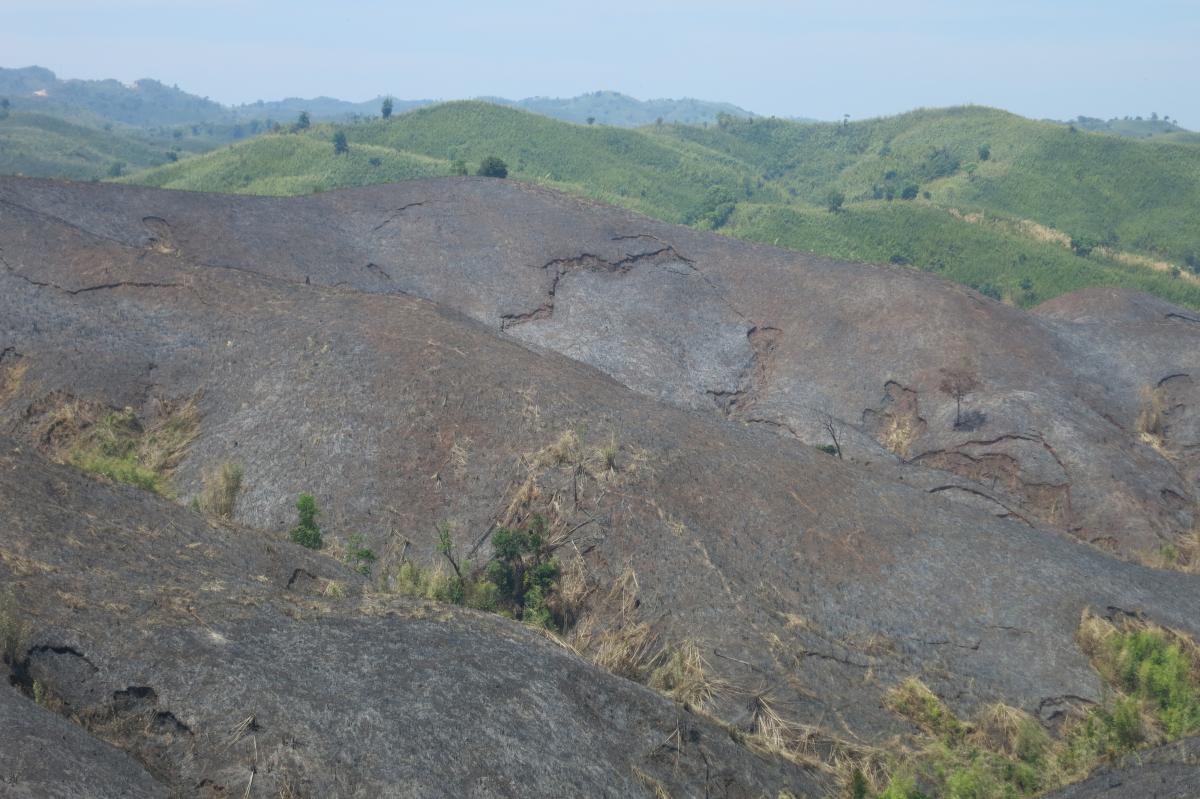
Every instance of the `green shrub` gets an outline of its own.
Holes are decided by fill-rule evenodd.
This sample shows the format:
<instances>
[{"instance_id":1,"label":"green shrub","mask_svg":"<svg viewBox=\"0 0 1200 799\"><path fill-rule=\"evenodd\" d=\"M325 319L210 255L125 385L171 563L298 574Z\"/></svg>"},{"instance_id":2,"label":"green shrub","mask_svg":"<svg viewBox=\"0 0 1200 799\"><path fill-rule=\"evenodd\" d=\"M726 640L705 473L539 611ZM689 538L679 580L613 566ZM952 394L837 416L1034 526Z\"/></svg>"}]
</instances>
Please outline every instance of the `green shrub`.
<instances>
[{"instance_id":1,"label":"green shrub","mask_svg":"<svg viewBox=\"0 0 1200 799\"><path fill-rule=\"evenodd\" d=\"M492 156L488 156L483 159L480 164L477 175L485 177L506 178L508 174L508 168L506 163L498 157Z\"/></svg>"},{"instance_id":2,"label":"green shrub","mask_svg":"<svg viewBox=\"0 0 1200 799\"><path fill-rule=\"evenodd\" d=\"M298 523L290 532L290 538L293 542L310 549L319 549L323 547L323 542L320 528L315 519L320 512L314 498L311 494L301 493L298 498L296 505L298 516Z\"/></svg>"},{"instance_id":3,"label":"green shrub","mask_svg":"<svg viewBox=\"0 0 1200 799\"><path fill-rule=\"evenodd\" d=\"M487 580L496 586L498 604L511 612L514 617L548 629L561 630L561 625L549 607L550 596L555 592L560 574L558 562L551 557L545 540L546 522L543 516L535 514L526 528L500 528L492 535L493 557L485 569Z\"/></svg>"},{"instance_id":4,"label":"green shrub","mask_svg":"<svg viewBox=\"0 0 1200 799\"><path fill-rule=\"evenodd\" d=\"M354 533L348 539L342 561L356 571L364 575L369 575L373 565L377 558L371 549L365 546L363 536Z\"/></svg>"}]
</instances>

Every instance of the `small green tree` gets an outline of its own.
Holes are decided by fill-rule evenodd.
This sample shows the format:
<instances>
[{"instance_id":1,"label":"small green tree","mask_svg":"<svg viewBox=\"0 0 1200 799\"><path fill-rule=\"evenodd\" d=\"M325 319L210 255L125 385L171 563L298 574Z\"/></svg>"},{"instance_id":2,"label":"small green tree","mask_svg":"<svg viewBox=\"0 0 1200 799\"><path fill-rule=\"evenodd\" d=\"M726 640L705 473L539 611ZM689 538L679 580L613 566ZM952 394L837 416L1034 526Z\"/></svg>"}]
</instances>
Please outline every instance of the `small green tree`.
<instances>
[{"instance_id":1,"label":"small green tree","mask_svg":"<svg viewBox=\"0 0 1200 799\"><path fill-rule=\"evenodd\" d=\"M842 210L843 205L845 201L845 196L841 191L835 190L831 190L826 197L826 203L828 211L832 213L836 213Z\"/></svg>"},{"instance_id":2,"label":"small green tree","mask_svg":"<svg viewBox=\"0 0 1200 799\"><path fill-rule=\"evenodd\" d=\"M507 178L508 170L506 163L496 156L488 156L481 161L477 175L486 177Z\"/></svg>"},{"instance_id":3,"label":"small green tree","mask_svg":"<svg viewBox=\"0 0 1200 799\"><path fill-rule=\"evenodd\" d=\"M978 151L978 156L980 161L988 161L990 158L990 147L986 144L980 147Z\"/></svg>"},{"instance_id":4,"label":"small green tree","mask_svg":"<svg viewBox=\"0 0 1200 799\"><path fill-rule=\"evenodd\" d=\"M340 130L333 135L333 142L335 155L347 154L349 151L348 143L344 132Z\"/></svg>"},{"instance_id":5,"label":"small green tree","mask_svg":"<svg viewBox=\"0 0 1200 799\"><path fill-rule=\"evenodd\" d=\"M916 184L907 184L901 192L901 199L906 200L913 200L918 196L919 188Z\"/></svg>"},{"instance_id":6,"label":"small green tree","mask_svg":"<svg viewBox=\"0 0 1200 799\"><path fill-rule=\"evenodd\" d=\"M469 171L466 162L462 159L457 158L451 161L450 169L451 175L461 176L465 176L469 174Z\"/></svg>"},{"instance_id":7,"label":"small green tree","mask_svg":"<svg viewBox=\"0 0 1200 799\"><path fill-rule=\"evenodd\" d=\"M298 498L296 505L298 516L298 523L290 532L290 538L293 542L310 549L320 549L323 545L320 528L315 519L320 512L312 494L302 493Z\"/></svg>"},{"instance_id":8,"label":"small green tree","mask_svg":"<svg viewBox=\"0 0 1200 799\"><path fill-rule=\"evenodd\" d=\"M1091 254L1092 250L1101 243L1094 238L1083 234L1078 236L1072 236L1070 240L1070 246L1073 252L1080 257L1086 257Z\"/></svg>"},{"instance_id":9,"label":"small green tree","mask_svg":"<svg viewBox=\"0 0 1200 799\"><path fill-rule=\"evenodd\" d=\"M589 115L586 119L587 124L590 126L594 124L595 122L595 117Z\"/></svg>"},{"instance_id":10,"label":"small green tree","mask_svg":"<svg viewBox=\"0 0 1200 799\"><path fill-rule=\"evenodd\" d=\"M381 115L383 119L389 119L393 112L393 102L392 98L388 97L383 100L381 108Z\"/></svg>"},{"instance_id":11,"label":"small green tree","mask_svg":"<svg viewBox=\"0 0 1200 799\"><path fill-rule=\"evenodd\" d=\"M546 539L547 525L545 518L535 514L526 528L499 528L492 536L493 558L488 564L485 572L488 581L496 586L499 602L524 621L547 629L561 630L560 623L551 608L551 599L556 590L560 572L559 563L552 556Z\"/></svg>"},{"instance_id":12,"label":"small green tree","mask_svg":"<svg viewBox=\"0 0 1200 799\"><path fill-rule=\"evenodd\" d=\"M308 111L301 111L295 124L295 129L298 131L308 129L311 125L311 120Z\"/></svg>"},{"instance_id":13,"label":"small green tree","mask_svg":"<svg viewBox=\"0 0 1200 799\"><path fill-rule=\"evenodd\" d=\"M348 539L343 557L343 562L359 573L365 575L369 575L373 564L377 558L373 551L365 545L363 536L359 534L353 534Z\"/></svg>"}]
</instances>

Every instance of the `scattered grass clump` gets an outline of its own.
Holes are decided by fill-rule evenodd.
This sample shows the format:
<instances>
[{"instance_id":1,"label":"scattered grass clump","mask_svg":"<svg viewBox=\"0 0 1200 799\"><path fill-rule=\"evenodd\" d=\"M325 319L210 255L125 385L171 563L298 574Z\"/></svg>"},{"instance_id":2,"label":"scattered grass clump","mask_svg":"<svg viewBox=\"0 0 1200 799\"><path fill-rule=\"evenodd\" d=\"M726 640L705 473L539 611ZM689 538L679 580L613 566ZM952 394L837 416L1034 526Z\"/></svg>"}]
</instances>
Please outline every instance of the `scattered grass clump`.
<instances>
[{"instance_id":1,"label":"scattered grass clump","mask_svg":"<svg viewBox=\"0 0 1200 799\"><path fill-rule=\"evenodd\" d=\"M573 617L577 593L563 577L564 573L553 553L555 548L547 536L547 522L543 516L534 514L524 526L500 527L491 536L493 555L481 566L462 561L456 552L449 524L439 524L436 551L444 558L446 566L424 567L412 561L404 561L392 576L389 587L395 592L497 613L555 633L562 633Z\"/></svg>"},{"instance_id":2,"label":"scattered grass clump","mask_svg":"<svg viewBox=\"0 0 1200 799\"><path fill-rule=\"evenodd\" d=\"M28 643L31 632L31 626L24 616L13 593L9 590L0 595L0 659L9 666L15 665L22 657L28 647Z\"/></svg>"},{"instance_id":3,"label":"scattered grass clump","mask_svg":"<svg viewBox=\"0 0 1200 799\"><path fill-rule=\"evenodd\" d=\"M1143 387L1141 394L1141 407L1135 423L1135 429L1143 442L1160 452L1164 452L1166 448L1166 418L1167 402L1164 390L1160 387Z\"/></svg>"},{"instance_id":4,"label":"scattered grass clump","mask_svg":"<svg viewBox=\"0 0 1200 799\"><path fill-rule=\"evenodd\" d=\"M359 534L352 534L346 544L342 559L345 564L360 574L369 575L377 557L371 548L366 547L363 536Z\"/></svg>"},{"instance_id":5,"label":"scattered grass clump","mask_svg":"<svg viewBox=\"0 0 1200 799\"><path fill-rule=\"evenodd\" d=\"M206 513L226 519L232 518L235 509L237 497L241 489L244 472L242 466L230 461L226 461L205 472L202 478L202 489L197 501L198 508Z\"/></svg>"},{"instance_id":6,"label":"scattered grass clump","mask_svg":"<svg viewBox=\"0 0 1200 799\"><path fill-rule=\"evenodd\" d=\"M914 677L891 690L884 699L889 708L921 728L917 749L896 757L891 780L876 799L918 799L927 795L979 799L1017 799L1036 796L1084 777L1102 762L1200 732L1200 647L1188 637L1138 619L1126 619L1119 624L1084 611L1076 640L1111 689L1105 699L1066 724L1060 735L1053 736L1037 720L1022 711L1002 704L989 705L972 722L960 721L930 689Z\"/></svg>"},{"instance_id":7,"label":"scattered grass clump","mask_svg":"<svg viewBox=\"0 0 1200 799\"><path fill-rule=\"evenodd\" d=\"M66 460L79 468L115 481L129 484L167 496L171 496L170 476L197 435L199 424L199 411L193 400L180 403L163 403L159 417L150 426L144 426L132 408L109 411L96 421L80 419L81 429L68 448Z\"/></svg>"}]
</instances>

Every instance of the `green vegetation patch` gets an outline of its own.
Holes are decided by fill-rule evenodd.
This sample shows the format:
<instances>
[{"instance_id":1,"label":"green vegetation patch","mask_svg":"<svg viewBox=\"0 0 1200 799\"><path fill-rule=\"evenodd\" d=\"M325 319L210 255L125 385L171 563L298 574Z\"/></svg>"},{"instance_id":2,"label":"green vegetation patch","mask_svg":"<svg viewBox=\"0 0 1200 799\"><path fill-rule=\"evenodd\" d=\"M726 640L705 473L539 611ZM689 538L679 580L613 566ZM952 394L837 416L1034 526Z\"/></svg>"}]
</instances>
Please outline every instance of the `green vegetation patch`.
<instances>
[{"instance_id":1,"label":"green vegetation patch","mask_svg":"<svg viewBox=\"0 0 1200 799\"><path fill-rule=\"evenodd\" d=\"M935 796L951 799L1017 799L1036 796L1087 776L1100 763L1127 755L1142 747L1161 744L1200 732L1200 649L1192 639L1144 621L1131 619L1118 624L1085 612L1076 638L1110 688L1104 700L1070 722L1056 738L1028 713L999 704L988 707L972 722L960 721L940 699L921 682L913 678L890 690L885 699L889 709L914 723L921 731L914 750L894 758L890 782L876 793L862 780L855 796L883 799L928 799Z\"/></svg>"},{"instance_id":2,"label":"green vegetation patch","mask_svg":"<svg viewBox=\"0 0 1200 799\"><path fill-rule=\"evenodd\" d=\"M571 610L566 605L562 588L562 571L547 537L547 521L540 515L534 514L525 525L511 528L501 527L492 533L492 555L483 565L462 561L456 553L449 525L440 524L437 550L449 566L424 567L412 561L404 561L389 578L389 589L399 593L494 612L557 633L564 632Z\"/></svg>"},{"instance_id":3,"label":"green vegetation patch","mask_svg":"<svg viewBox=\"0 0 1200 799\"><path fill-rule=\"evenodd\" d=\"M81 429L67 445L64 460L81 469L117 482L125 483L171 497L170 476L197 435L199 426L199 411L192 400L165 405L163 414L150 425L144 426L132 409L110 410L94 421L84 420ZM80 405L75 405L61 413L74 418L87 415Z\"/></svg>"}]
</instances>

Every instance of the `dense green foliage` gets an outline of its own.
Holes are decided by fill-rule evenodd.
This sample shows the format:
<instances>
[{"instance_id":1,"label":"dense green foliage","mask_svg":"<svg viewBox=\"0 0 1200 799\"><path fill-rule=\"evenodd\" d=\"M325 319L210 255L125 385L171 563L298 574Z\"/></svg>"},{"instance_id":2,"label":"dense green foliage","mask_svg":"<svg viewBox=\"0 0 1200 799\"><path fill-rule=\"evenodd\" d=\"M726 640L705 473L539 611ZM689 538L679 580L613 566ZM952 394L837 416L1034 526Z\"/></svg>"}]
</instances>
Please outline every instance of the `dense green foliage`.
<instances>
[{"instance_id":1,"label":"dense green foliage","mask_svg":"<svg viewBox=\"0 0 1200 799\"><path fill-rule=\"evenodd\" d=\"M508 174L508 168L506 163L502 160L494 156L488 156L482 160L478 169L477 174L484 177L506 178Z\"/></svg>"},{"instance_id":2,"label":"dense green foliage","mask_svg":"<svg viewBox=\"0 0 1200 799\"><path fill-rule=\"evenodd\" d=\"M561 631L562 625L554 616L550 607L550 599L560 575L559 563L552 557L546 538L546 521L536 514L525 528L500 528L492 535L493 557L484 570L487 581L496 586L500 606L508 610L514 617L547 629Z\"/></svg>"},{"instance_id":3,"label":"dense green foliage","mask_svg":"<svg viewBox=\"0 0 1200 799\"><path fill-rule=\"evenodd\" d=\"M267 136L205 156L159 167L124 180L168 187L287 194L478 168L491 155L506 162L510 176L574 191L671 221L830 256L908 264L940 273L1018 304L1030 305L1069 290L1096 285L1130 286L1185 304L1200 308L1200 284L1185 264L1200 251L1200 233L1190 222L1200 211L1200 147L1086 132L978 107L929 110L849 124L811 124L724 115L712 126L653 125L637 130L568 124L513 109L480 102L458 102L423 108L387 120L377 119L343 127L353 153L380 160L379 167L342 168L329 149L313 150L308 141L316 135L328 141L332 129L321 125L293 137ZM1091 243L1075 256L1070 240ZM812 213L827 210L839 196L841 213Z\"/></svg>"},{"instance_id":4,"label":"dense green foliage","mask_svg":"<svg viewBox=\"0 0 1200 799\"><path fill-rule=\"evenodd\" d=\"M323 545L321 530L315 518L320 512L312 494L302 493L298 498L296 505L298 516L297 524L290 532L290 538L293 542L310 549L320 549Z\"/></svg>"}]
</instances>

